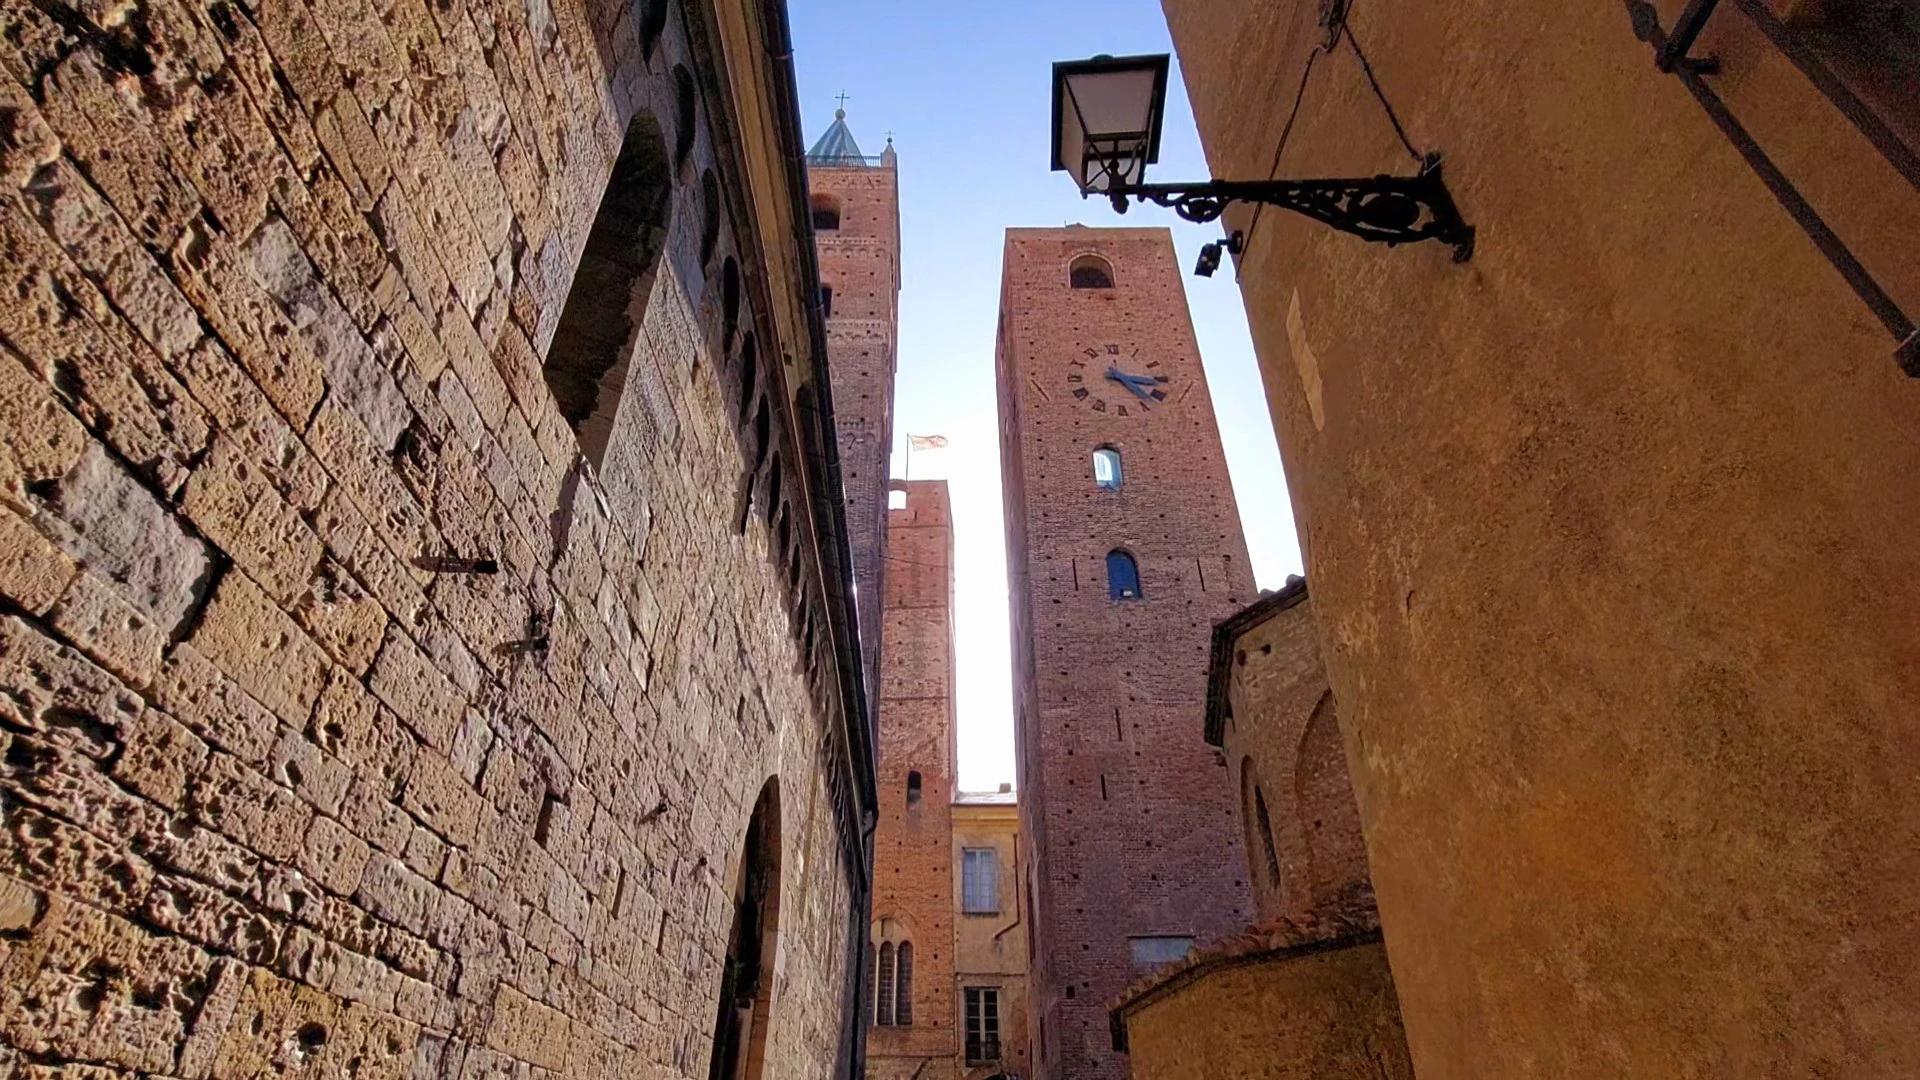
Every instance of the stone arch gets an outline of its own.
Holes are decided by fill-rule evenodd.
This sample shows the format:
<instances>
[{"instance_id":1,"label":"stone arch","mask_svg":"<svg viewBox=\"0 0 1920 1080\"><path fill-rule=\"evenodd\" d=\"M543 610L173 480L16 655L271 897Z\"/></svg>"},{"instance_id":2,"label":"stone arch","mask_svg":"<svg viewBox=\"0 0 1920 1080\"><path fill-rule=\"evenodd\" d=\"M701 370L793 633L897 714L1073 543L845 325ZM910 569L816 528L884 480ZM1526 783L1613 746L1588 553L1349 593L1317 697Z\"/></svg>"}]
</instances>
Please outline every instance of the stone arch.
<instances>
[{"instance_id":1,"label":"stone arch","mask_svg":"<svg viewBox=\"0 0 1920 1080\"><path fill-rule=\"evenodd\" d=\"M1306 842L1311 894L1316 904L1367 878L1366 854L1332 693L1328 690L1317 701L1302 732L1296 756L1295 794L1299 823Z\"/></svg>"},{"instance_id":2,"label":"stone arch","mask_svg":"<svg viewBox=\"0 0 1920 1080\"><path fill-rule=\"evenodd\" d=\"M584 455L596 468L603 462L623 393L631 356L647 312L669 226L672 185L663 136L655 117L643 112L631 121L600 202L543 365L543 376L560 412L574 432Z\"/></svg>"},{"instance_id":3,"label":"stone arch","mask_svg":"<svg viewBox=\"0 0 1920 1080\"><path fill-rule=\"evenodd\" d=\"M1101 255L1085 253L1074 258L1069 265L1069 282L1072 289L1110 289L1114 287L1114 275L1111 263Z\"/></svg>"},{"instance_id":4,"label":"stone arch","mask_svg":"<svg viewBox=\"0 0 1920 1080\"><path fill-rule=\"evenodd\" d=\"M709 1080L762 1080L766 1075L766 1041L771 1018L774 964L778 943L781 873L782 830L778 777L773 777L762 787L748 824L738 863L731 877L734 912L725 959L714 1030Z\"/></svg>"}]
</instances>

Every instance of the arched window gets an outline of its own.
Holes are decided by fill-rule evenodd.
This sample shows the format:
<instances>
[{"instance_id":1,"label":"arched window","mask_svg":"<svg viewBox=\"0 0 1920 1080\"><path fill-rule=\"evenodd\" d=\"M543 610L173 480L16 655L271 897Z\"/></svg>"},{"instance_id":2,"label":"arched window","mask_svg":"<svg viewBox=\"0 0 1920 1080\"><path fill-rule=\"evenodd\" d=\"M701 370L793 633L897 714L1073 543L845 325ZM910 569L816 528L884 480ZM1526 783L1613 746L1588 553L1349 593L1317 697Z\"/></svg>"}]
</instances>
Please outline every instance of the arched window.
<instances>
[{"instance_id":1,"label":"arched window","mask_svg":"<svg viewBox=\"0 0 1920 1080\"><path fill-rule=\"evenodd\" d=\"M1122 484L1121 455L1117 449L1102 446L1093 452L1093 473L1097 488L1103 490L1118 490Z\"/></svg>"},{"instance_id":2,"label":"arched window","mask_svg":"<svg viewBox=\"0 0 1920 1080\"><path fill-rule=\"evenodd\" d=\"M895 980L895 994L894 1021L897 1026L911 1026L913 1022L913 998L912 994L913 948L910 942L900 942L897 951L897 968Z\"/></svg>"},{"instance_id":3,"label":"arched window","mask_svg":"<svg viewBox=\"0 0 1920 1080\"><path fill-rule=\"evenodd\" d=\"M781 834L777 780L767 781L749 822L733 903L734 909L721 976L708 1080L760 1080L765 1075L766 1037L770 1029L775 957L779 951L780 868Z\"/></svg>"},{"instance_id":4,"label":"arched window","mask_svg":"<svg viewBox=\"0 0 1920 1080\"><path fill-rule=\"evenodd\" d=\"M723 261L721 277L722 315L722 350L731 349L739 324L741 293L741 281L737 263L731 255Z\"/></svg>"},{"instance_id":5,"label":"arched window","mask_svg":"<svg viewBox=\"0 0 1920 1080\"><path fill-rule=\"evenodd\" d=\"M673 70L676 130L675 135L674 161L677 166L686 162L695 143L695 127L697 103L694 79L685 65L676 65Z\"/></svg>"},{"instance_id":6,"label":"arched window","mask_svg":"<svg viewBox=\"0 0 1920 1080\"><path fill-rule=\"evenodd\" d=\"M1257 784L1253 787L1256 819L1269 881L1273 885L1278 886L1280 873L1275 842L1269 814L1263 792Z\"/></svg>"},{"instance_id":7,"label":"arched window","mask_svg":"<svg viewBox=\"0 0 1920 1080\"><path fill-rule=\"evenodd\" d=\"M701 179L702 211L700 246L700 261L703 268L709 264L718 247L722 214L720 186L712 169L703 170Z\"/></svg>"},{"instance_id":8,"label":"arched window","mask_svg":"<svg viewBox=\"0 0 1920 1080\"><path fill-rule=\"evenodd\" d=\"M915 770L909 772L907 777L906 796L907 805L912 806L918 804L922 796L922 777L919 771Z\"/></svg>"},{"instance_id":9,"label":"arched window","mask_svg":"<svg viewBox=\"0 0 1920 1080\"><path fill-rule=\"evenodd\" d=\"M841 218L841 204L838 198L829 194L813 194L810 199L812 224L815 231L834 231L839 229Z\"/></svg>"},{"instance_id":10,"label":"arched window","mask_svg":"<svg viewBox=\"0 0 1920 1080\"><path fill-rule=\"evenodd\" d=\"M894 1022L894 1004L895 946L891 941L880 944L878 956L878 972L876 982L875 1024L879 1026L891 1026Z\"/></svg>"},{"instance_id":11,"label":"arched window","mask_svg":"<svg viewBox=\"0 0 1920 1080\"><path fill-rule=\"evenodd\" d=\"M1128 600L1139 599L1143 594L1137 565L1133 557L1124 551L1116 549L1108 554L1106 561L1110 600Z\"/></svg>"},{"instance_id":12,"label":"arched window","mask_svg":"<svg viewBox=\"0 0 1920 1080\"><path fill-rule=\"evenodd\" d=\"M1077 258L1070 264L1070 284L1073 289L1108 289L1114 287L1110 263L1098 256L1089 254Z\"/></svg>"},{"instance_id":13,"label":"arched window","mask_svg":"<svg viewBox=\"0 0 1920 1080\"><path fill-rule=\"evenodd\" d=\"M544 378L560 412L575 433L583 453L595 467L603 462L627 375L629 363L652 289L668 226L671 186L663 138L655 119L643 113L630 124L584 248L543 367Z\"/></svg>"},{"instance_id":14,"label":"arched window","mask_svg":"<svg viewBox=\"0 0 1920 1080\"><path fill-rule=\"evenodd\" d=\"M642 6L640 25L640 34L644 53L650 60L654 49L665 29L668 16L668 0L645 0Z\"/></svg>"}]
</instances>

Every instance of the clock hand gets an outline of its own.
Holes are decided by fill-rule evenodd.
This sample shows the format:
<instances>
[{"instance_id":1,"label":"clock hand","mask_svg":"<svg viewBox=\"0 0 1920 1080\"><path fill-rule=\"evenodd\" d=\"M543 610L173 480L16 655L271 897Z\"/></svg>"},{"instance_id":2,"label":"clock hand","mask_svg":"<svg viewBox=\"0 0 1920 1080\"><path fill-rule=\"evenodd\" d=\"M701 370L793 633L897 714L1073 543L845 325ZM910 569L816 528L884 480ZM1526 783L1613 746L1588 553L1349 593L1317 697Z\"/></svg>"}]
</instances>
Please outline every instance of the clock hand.
<instances>
[{"instance_id":1,"label":"clock hand","mask_svg":"<svg viewBox=\"0 0 1920 1080\"><path fill-rule=\"evenodd\" d=\"M1123 372L1115 366L1110 365L1105 376L1111 380L1118 382L1140 399L1147 400L1150 396L1150 389L1156 381L1153 377L1133 375Z\"/></svg>"}]
</instances>

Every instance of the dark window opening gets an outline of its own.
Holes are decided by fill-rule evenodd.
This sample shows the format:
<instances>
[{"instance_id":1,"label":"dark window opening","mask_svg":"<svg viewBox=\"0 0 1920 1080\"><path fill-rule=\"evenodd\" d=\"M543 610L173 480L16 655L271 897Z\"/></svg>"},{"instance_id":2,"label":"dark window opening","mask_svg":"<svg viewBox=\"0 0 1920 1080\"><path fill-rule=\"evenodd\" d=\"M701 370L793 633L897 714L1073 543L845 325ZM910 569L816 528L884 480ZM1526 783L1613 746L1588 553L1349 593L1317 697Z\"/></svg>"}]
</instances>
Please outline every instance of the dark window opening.
<instances>
[{"instance_id":1,"label":"dark window opening","mask_svg":"<svg viewBox=\"0 0 1920 1080\"><path fill-rule=\"evenodd\" d=\"M1280 874L1274 837L1269 814L1262 789L1256 784L1254 790L1254 797L1258 831L1260 836L1269 883L1277 887L1280 880Z\"/></svg>"},{"instance_id":2,"label":"dark window opening","mask_svg":"<svg viewBox=\"0 0 1920 1080\"><path fill-rule=\"evenodd\" d=\"M1114 287L1110 264L1100 257L1092 255L1083 255L1072 262L1070 269L1070 286L1075 289L1108 289Z\"/></svg>"},{"instance_id":3,"label":"dark window opening","mask_svg":"<svg viewBox=\"0 0 1920 1080\"><path fill-rule=\"evenodd\" d=\"M879 949L879 970L876 985L875 1025L880 1026L892 1026L894 1019L893 1003L894 999L895 948L892 942L882 943Z\"/></svg>"},{"instance_id":4,"label":"dark window opening","mask_svg":"<svg viewBox=\"0 0 1920 1080\"><path fill-rule=\"evenodd\" d=\"M779 954L780 864L779 800L775 781L769 781L756 803L742 852L743 872L735 894L727 950L720 968L721 978L708 1075L710 1080L760 1080L765 1074L767 1032L772 1028L773 960Z\"/></svg>"},{"instance_id":5,"label":"dark window opening","mask_svg":"<svg viewBox=\"0 0 1920 1080\"><path fill-rule=\"evenodd\" d=\"M722 317L722 350L731 349L739 326L741 283L737 262L730 256L723 262L721 275Z\"/></svg>"},{"instance_id":6,"label":"dark window opening","mask_svg":"<svg viewBox=\"0 0 1920 1080\"><path fill-rule=\"evenodd\" d=\"M920 772L915 770L909 772L907 777L906 796L907 805L912 806L918 804L922 797L922 778Z\"/></svg>"},{"instance_id":7,"label":"dark window opening","mask_svg":"<svg viewBox=\"0 0 1920 1080\"><path fill-rule=\"evenodd\" d=\"M767 401L763 396L756 412L754 423L754 434L755 444L753 468L756 473L765 459L769 443L770 429L770 413Z\"/></svg>"},{"instance_id":8,"label":"dark window opening","mask_svg":"<svg viewBox=\"0 0 1920 1080\"><path fill-rule=\"evenodd\" d=\"M695 140L696 106L696 88L692 75L684 65L676 65L673 70L675 109L675 131L674 162L676 166L684 164L691 153Z\"/></svg>"},{"instance_id":9,"label":"dark window opening","mask_svg":"<svg viewBox=\"0 0 1920 1080\"><path fill-rule=\"evenodd\" d=\"M903 942L898 945L894 1016L896 1026L911 1026L913 1022L913 1001L912 986L913 964L913 947L910 942Z\"/></svg>"},{"instance_id":10,"label":"dark window opening","mask_svg":"<svg viewBox=\"0 0 1920 1080\"><path fill-rule=\"evenodd\" d=\"M826 194L814 194L810 200L812 225L815 231L834 231L839 229L841 218L841 203L836 197Z\"/></svg>"},{"instance_id":11,"label":"dark window opening","mask_svg":"<svg viewBox=\"0 0 1920 1080\"><path fill-rule=\"evenodd\" d=\"M834 292L832 286L823 284L820 289L822 313L823 320L832 318Z\"/></svg>"},{"instance_id":12,"label":"dark window opening","mask_svg":"<svg viewBox=\"0 0 1920 1080\"><path fill-rule=\"evenodd\" d=\"M579 263L543 368L546 384L589 461L597 467L603 461L626 380L630 359L644 320L668 226L671 186L663 139L654 118L642 114L629 127Z\"/></svg>"},{"instance_id":13,"label":"dark window opening","mask_svg":"<svg viewBox=\"0 0 1920 1080\"><path fill-rule=\"evenodd\" d=\"M709 264L718 246L721 222L721 191L716 177L711 168L703 171L701 179L702 211L702 221L700 247L700 261L703 268Z\"/></svg>"},{"instance_id":14,"label":"dark window opening","mask_svg":"<svg viewBox=\"0 0 1920 1080\"><path fill-rule=\"evenodd\" d=\"M998 988L968 987L964 991L965 1021L965 1055L967 1065L980 1065L1000 1060L1001 1054L998 1003Z\"/></svg>"},{"instance_id":15,"label":"dark window opening","mask_svg":"<svg viewBox=\"0 0 1920 1080\"><path fill-rule=\"evenodd\" d=\"M1110 599L1117 600L1139 599L1143 594L1137 565L1133 557L1124 551L1115 550L1109 553L1106 560Z\"/></svg>"},{"instance_id":16,"label":"dark window opening","mask_svg":"<svg viewBox=\"0 0 1920 1080\"><path fill-rule=\"evenodd\" d=\"M652 54L665 29L668 16L668 0L643 0L640 22L640 36L645 57L651 59Z\"/></svg>"}]
</instances>

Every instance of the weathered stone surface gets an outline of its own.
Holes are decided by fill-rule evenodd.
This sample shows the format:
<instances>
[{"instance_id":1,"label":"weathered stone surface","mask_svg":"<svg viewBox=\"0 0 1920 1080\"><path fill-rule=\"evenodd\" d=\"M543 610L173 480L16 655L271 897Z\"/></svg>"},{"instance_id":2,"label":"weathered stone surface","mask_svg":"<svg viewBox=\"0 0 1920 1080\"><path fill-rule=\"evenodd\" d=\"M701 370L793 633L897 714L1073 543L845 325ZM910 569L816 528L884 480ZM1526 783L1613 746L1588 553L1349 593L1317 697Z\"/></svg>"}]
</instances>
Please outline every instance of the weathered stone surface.
<instances>
[{"instance_id":1,"label":"weathered stone surface","mask_svg":"<svg viewBox=\"0 0 1920 1080\"><path fill-rule=\"evenodd\" d=\"M26 520L6 507L0 505L0 591L11 597L29 613L43 615L64 590L75 573L75 564Z\"/></svg>"},{"instance_id":2,"label":"weathered stone surface","mask_svg":"<svg viewBox=\"0 0 1920 1080\"><path fill-rule=\"evenodd\" d=\"M659 170L672 212L645 304L646 386L608 401L614 441L603 469L589 471L547 385L548 348L630 119L639 139L677 126L675 66L701 72L678 8L647 50L619 5L397 0L135 1L17 6L0 41L0 265L11 302L0 318L0 1074L243 1080L300 1075L422 1080L705 1076L729 940L747 818L759 803L781 887L761 981L773 1004L754 1030L765 1077L833 1076L856 898L859 778L843 770L853 703L841 700L818 544L839 543L788 447L824 452L769 356L811 373L797 191L772 228L731 217L738 190L784 192L790 155L761 106L783 94L758 35L709 42L745 84L698 87L689 161ZM752 380L721 332L716 275L730 258L747 282L737 324L799 337L764 341ZM760 103L729 130L754 147L744 160L718 157L709 127L741 91ZM723 248L701 259L702 173L722 174ZM765 402L779 465L748 460L744 399ZM753 467L782 499L738 523L730 495ZM725 702L764 702L754 726L725 724ZM490 573L450 569L445 559L490 560Z\"/></svg>"},{"instance_id":3,"label":"weathered stone surface","mask_svg":"<svg viewBox=\"0 0 1920 1080\"><path fill-rule=\"evenodd\" d=\"M187 532L159 499L97 444L91 444L56 482L36 492L36 524L65 552L115 584L125 599L168 634L175 632L196 602L211 564L205 546Z\"/></svg>"}]
</instances>

